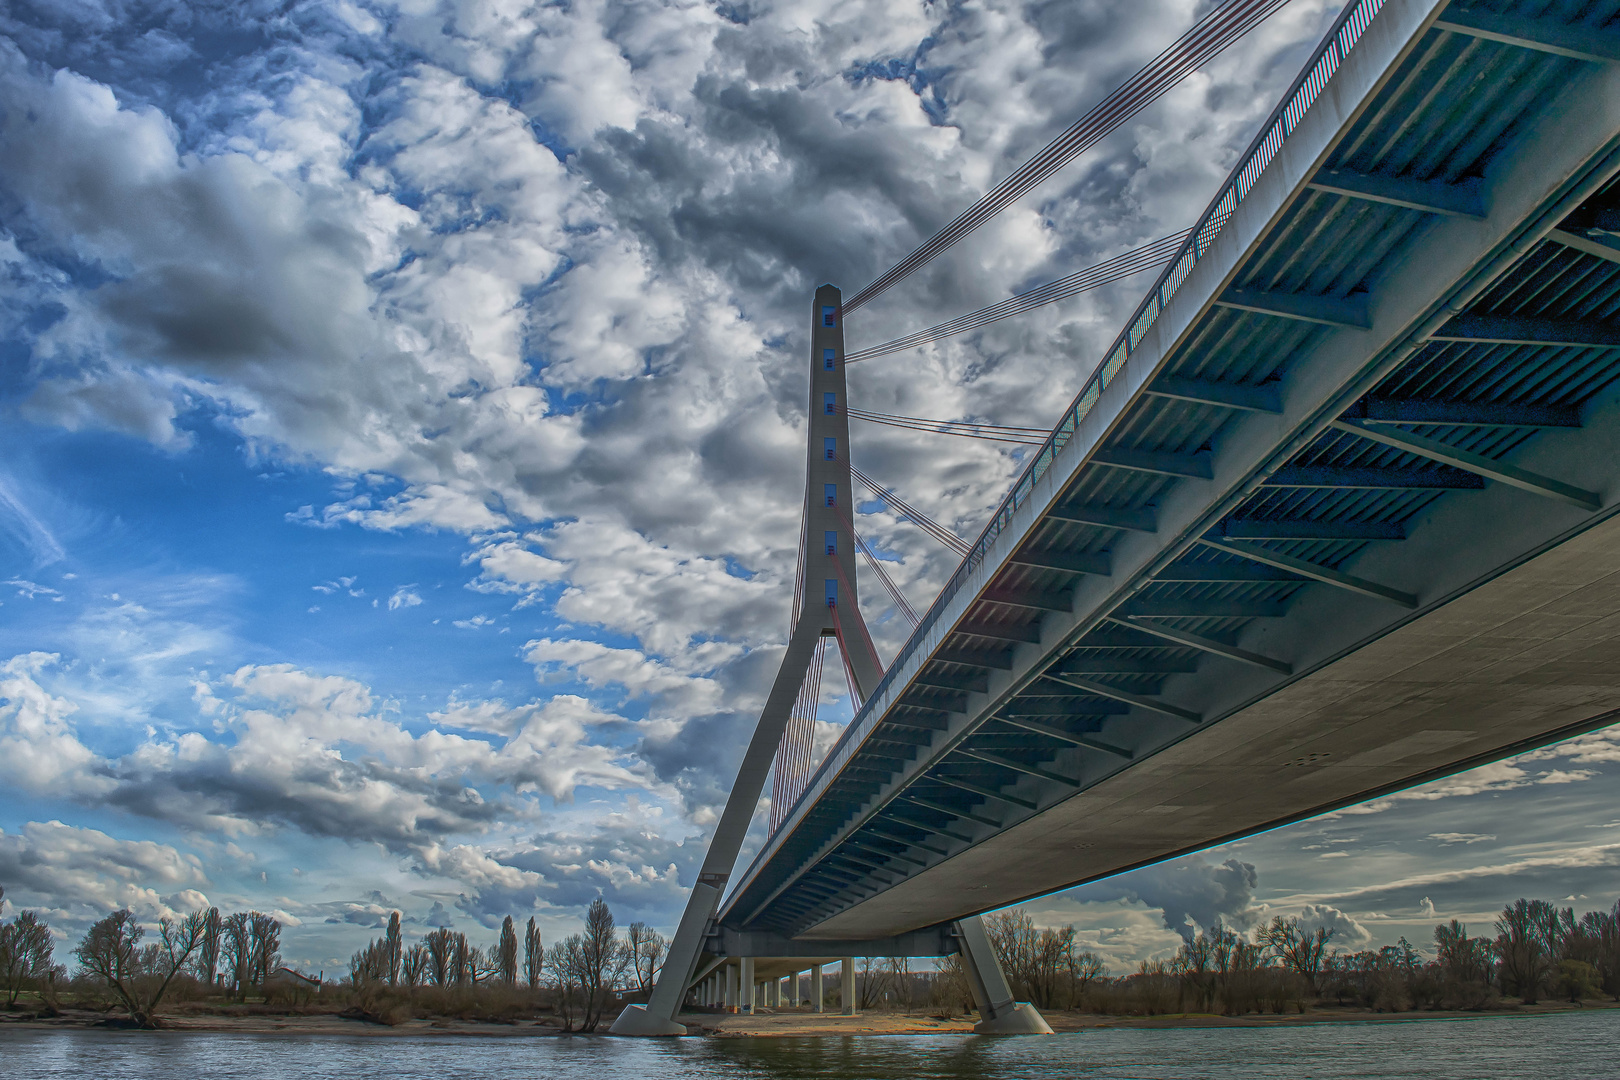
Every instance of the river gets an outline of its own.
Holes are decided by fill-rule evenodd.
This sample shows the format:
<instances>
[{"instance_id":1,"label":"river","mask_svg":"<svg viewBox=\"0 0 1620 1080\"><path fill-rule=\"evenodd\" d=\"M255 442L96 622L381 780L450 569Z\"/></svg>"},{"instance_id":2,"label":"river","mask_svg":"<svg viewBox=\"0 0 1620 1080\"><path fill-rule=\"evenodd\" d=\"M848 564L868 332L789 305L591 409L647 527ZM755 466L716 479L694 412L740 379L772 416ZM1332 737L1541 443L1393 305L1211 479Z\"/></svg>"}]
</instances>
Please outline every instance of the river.
<instances>
[{"instance_id":1,"label":"river","mask_svg":"<svg viewBox=\"0 0 1620 1080\"><path fill-rule=\"evenodd\" d=\"M1443 1080L1584 1080L1620 1076L1620 1010L1585 1013L1388 1023L1342 1023L1272 1028L1170 1029L1106 1029L1044 1037L982 1038L962 1035L640 1040L593 1037L551 1038L386 1037L37 1030L0 1032L0 1075L9 1080L78 1077L180 1080L292 1080L298 1078L425 1080L484 1077L506 1080L692 1080L714 1078L829 1078L833 1080L1049 1080L1078 1077L1106 1080L1255 1080L1259 1078L1439 1078Z\"/></svg>"}]
</instances>

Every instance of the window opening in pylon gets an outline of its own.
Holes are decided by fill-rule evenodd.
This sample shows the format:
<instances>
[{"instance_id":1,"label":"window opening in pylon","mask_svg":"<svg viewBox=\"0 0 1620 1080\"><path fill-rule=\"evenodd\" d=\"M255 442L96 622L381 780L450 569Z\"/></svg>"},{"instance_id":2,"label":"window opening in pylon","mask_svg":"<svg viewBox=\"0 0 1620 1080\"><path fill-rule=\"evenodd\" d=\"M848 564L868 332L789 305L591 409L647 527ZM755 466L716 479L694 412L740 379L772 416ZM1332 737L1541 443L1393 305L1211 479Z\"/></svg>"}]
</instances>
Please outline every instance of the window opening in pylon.
<instances>
[{"instance_id":1,"label":"window opening in pylon","mask_svg":"<svg viewBox=\"0 0 1620 1080\"><path fill-rule=\"evenodd\" d=\"M824 411L826 415L836 415L836 394L832 392L828 392L824 394Z\"/></svg>"},{"instance_id":2,"label":"window opening in pylon","mask_svg":"<svg viewBox=\"0 0 1620 1080\"><path fill-rule=\"evenodd\" d=\"M827 556L835 556L837 553L837 532L829 530L825 532L824 536L826 552Z\"/></svg>"},{"instance_id":3,"label":"window opening in pylon","mask_svg":"<svg viewBox=\"0 0 1620 1080\"><path fill-rule=\"evenodd\" d=\"M836 325L836 308L833 306L822 306L822 325L825 327L832 327Z\"/></svg>"},{"instance_id":4,"label":"window opening in pylon","mask_svg":"<svg viewBox=\"0 0 1620 1080\"><path fill-rule=\"evenodd\" d=\"M837 602L837 579L825 579L826 601L828 607L835 607Z\"/></svg>"},{"instance_id":5,"label":"window opening in pylon","mask_svg":"<svg viewBox=\"0 0 1620 1080\"><path fill-rule=\"evenodd\" d=\"M824 439L825 460L836 460L836 438L832 437L828 437Z\"/></svg>"},{"instance_id":6,"label":"window opening in pylon","mask_svg":"<svg viewBox=\"0 0 1620 1080\"><path fill-rule=\"evenodd\" d=\"M837 507L837 488L836 484L824 484L825 505L828 507Z\"/></svg>"},{"instance_id":7,"label":"window opening in pylon","mask_svg":"<svg viewBox=\"0 0 1620 1080\"><path fill-rule=\"evenodd\" d=\"M828 348L823 350L824 369L830 371L835 370L835 349Z\"/></svg>"}]
</instances>

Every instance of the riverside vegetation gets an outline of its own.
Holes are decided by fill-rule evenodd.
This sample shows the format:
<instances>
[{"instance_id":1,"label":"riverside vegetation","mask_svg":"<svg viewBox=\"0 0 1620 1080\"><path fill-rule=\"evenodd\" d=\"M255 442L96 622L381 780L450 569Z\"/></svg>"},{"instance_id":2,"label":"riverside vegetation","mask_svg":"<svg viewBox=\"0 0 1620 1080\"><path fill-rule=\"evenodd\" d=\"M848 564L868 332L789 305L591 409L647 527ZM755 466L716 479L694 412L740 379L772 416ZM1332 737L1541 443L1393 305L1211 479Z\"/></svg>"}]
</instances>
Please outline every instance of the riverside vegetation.
<instances>
[{"instance_id":1,"label":"riverside vegetation","mask_svg":"<svg viewBox=\"0 0 1620 1080\"><path fill-rule=\"evenodd\" d=\"M316 980L281 966L279 921L258 911L225 915L213 908L144 926L125 908L92 925L72 952L74 972L54 960L55 938L39 914L27 910L0 925L0 1005L15 1016L48 1017L86 1010L137 1027L161 1027L160 1008L169 1016L336 1015L392 1026L411 1020L539 1023L560 1031L594 1031L622 1005L649 991L666 948L663 937L639 922L620 935L608 905L599 898L588 909L583 931L546 947L532 917L521 933L510 915L488 949L445 927L406 944L398 911L390 916L383 935L353 954L346 977ZM1071 1010L1112 1015L1300 1013L1313 1006L1388 1012L1509 1008L1550 998L1575 1003L1620 999L1620 907L1580 915L1544 901L1521 899L1503 909L1491 936L1474 937L1456 920L1437 926L1429 952L1407 942L1356 952L1330 950L1332 932L1280 917L1248 934L1218 926L1192 936L1172 958L1143 962L1135 972L1112 977L1098 956L1080 947L1073 927L1039 929L1021 909L988 916L986 926L1017 996L1047 1011ZM911 971L908 960L863 960L856 982L858 1009L968 1013L974 1007L960 963L950 956L928 971Z\"/></svg>"}]
</instances>

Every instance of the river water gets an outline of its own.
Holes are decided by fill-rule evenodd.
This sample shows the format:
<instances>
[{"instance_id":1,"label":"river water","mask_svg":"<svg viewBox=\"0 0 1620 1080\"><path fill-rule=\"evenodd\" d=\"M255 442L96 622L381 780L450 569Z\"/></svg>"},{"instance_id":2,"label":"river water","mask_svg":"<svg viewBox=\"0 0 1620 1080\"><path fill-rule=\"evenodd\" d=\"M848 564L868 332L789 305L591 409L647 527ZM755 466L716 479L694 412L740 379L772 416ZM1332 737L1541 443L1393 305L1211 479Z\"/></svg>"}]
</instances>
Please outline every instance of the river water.
<instances>
[{"instance_id":1,"label":"river water","mask_svg":"<svg viewBox=\"0 0 1620 1080\"><path fill-rule=\"evenodd\" d=\"M1551 1080L1620 1077L1620 1009L1585 1013L1392 1023L1338 1023L1278 1028L1168 1029L1107 1029L1045 1037L983 1038L962 1035L799 1038L635 1040L606 1037L520 1038L318 1036L49 1030L0 1032L0 1075L9 1080L78 1077L183 1080L289 1080L297 1078L432 1080L485 1077L501 1080L653 1080L697 1078L830 1078L834 1080L1043 1080L1067 1078L1186 1080L1251 1080L1255 1078L1442 1078L1446 1080Z\"/></svg>"}]
</instances>

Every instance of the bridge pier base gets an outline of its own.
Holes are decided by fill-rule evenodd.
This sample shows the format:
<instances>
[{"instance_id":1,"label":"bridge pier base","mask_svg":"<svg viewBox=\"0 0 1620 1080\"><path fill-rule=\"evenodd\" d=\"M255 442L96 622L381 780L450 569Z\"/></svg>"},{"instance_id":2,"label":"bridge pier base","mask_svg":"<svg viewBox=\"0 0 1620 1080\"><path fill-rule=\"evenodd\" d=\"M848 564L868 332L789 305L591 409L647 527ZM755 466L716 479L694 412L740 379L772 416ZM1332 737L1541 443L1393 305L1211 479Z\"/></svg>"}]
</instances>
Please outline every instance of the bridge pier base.
<instances>
[{"instance_id":1,"label":"bridge pier base","mask_svg":"<svg viewBox=\"0 0 1620 1080\"><path fill-rule=\"evenodd\" d=\"M980 1021L974 1028L975 1033L1004 1035L1027 1034L1053 1034L1052 1030L1033 1004L1016 1002L980 918L975 916L957 923L963 967L980 1016Z\"/></svg>"},{"instance_id":2,"label":"bridge pier base","mask_svg":"<svg viewBox=\"0 0 1620 1080\"><path fill-rule=\"evenodd\" d=\"M642 1004L633 1004L627 1006L613 1024L611 1029L614 1034L638 1036L680 1036L688 1033L684 1025L648 1011L647 1005Z\"/></svg>"}]
</instances>

